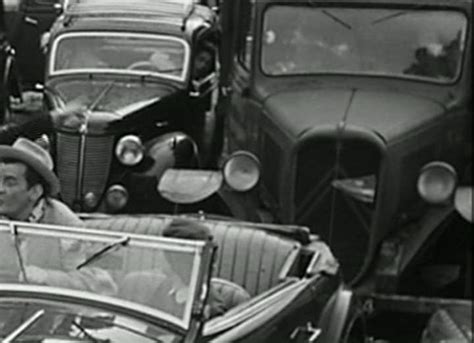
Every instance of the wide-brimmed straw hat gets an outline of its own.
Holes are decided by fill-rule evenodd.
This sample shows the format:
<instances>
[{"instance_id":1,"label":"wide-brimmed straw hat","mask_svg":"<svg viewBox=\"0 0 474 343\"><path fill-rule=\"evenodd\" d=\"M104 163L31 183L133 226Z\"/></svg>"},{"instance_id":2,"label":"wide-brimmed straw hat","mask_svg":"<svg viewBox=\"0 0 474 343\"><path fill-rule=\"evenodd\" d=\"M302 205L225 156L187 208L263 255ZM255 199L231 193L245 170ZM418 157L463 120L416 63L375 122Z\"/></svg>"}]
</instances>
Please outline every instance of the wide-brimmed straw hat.
<instances>
[{"instance_id":1,"label":"wide-brimmed straw hat","mask_svg":"<svg viewBox=\"0 0 474 343\"><path fill-rule=\"evenodd\" d=\"M23 162L37 172L49 186L49 195L58 195L60 188L59 180L53 171L54 163L49 153L39 145L25 138L18 138L12 146L6 145L0 145L0 159L11 158Z\"/></svg>"}]
</instances>

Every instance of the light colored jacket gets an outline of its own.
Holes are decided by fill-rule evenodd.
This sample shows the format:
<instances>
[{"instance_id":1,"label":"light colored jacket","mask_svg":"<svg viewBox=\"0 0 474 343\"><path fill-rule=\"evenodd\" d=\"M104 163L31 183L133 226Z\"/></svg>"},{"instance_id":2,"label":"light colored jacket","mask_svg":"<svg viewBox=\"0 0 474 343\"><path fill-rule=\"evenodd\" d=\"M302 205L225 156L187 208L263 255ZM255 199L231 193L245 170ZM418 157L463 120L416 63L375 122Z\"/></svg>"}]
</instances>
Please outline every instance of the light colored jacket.
<instances>
[{"instance_id":1,"label":"light colored jacket","mask_svg":"<svg viewBox=\"0 0 474 343\"><path fill-rule=\"evenodd\" d=\"M77 271L76 266L86 259L91 254L90 247L80 241L72 239L41 237L35 237L30 240L26 239L23 243L21 249L28 276L28 272L31 266L39 268L42 278L41 284L57 287L89 291L97 294L112 295L117 294L117 287L114 281L108 272L102 269L91 266L87 266ZM63 203L54 199L45 199L42 216L35 222L42 224L58 225L72 227L84 227L82 220Z\"/></svg>"}]
</instances>

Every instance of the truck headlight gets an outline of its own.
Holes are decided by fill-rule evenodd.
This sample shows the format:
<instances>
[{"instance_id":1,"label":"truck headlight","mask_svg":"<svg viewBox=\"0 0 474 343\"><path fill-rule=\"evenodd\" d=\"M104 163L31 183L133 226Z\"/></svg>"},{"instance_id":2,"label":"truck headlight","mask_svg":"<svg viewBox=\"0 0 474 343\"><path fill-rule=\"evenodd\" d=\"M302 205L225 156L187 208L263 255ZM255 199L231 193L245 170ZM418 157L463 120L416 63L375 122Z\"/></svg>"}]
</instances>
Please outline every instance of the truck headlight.
<instances>
[{"instance_id":1,"label":"truck headlight","mask_svg":"<svg viewBox=\"0 0 474 343\"><path fill-rule=\"evenodd\" d=\"M133 166L141 162L144 156L144 147L139 137L134 135L126 135L121 138L118 142L116 146L115 153L118 160L123 164L129 166Z\"/></svg>"},{"instance_id":2,"label":"truck headlight","mask_svg":"<svg viewBox=\"0 0 474 343\"><path fill-rule=\"evenodd\" d=\"M457 176L456 172L452 166L445 162L435 161L436 162L431 162L425 165L421 170L418 178L417 185L418 192L425 201L432 204L443 204L448 202L453 195L457 182Z\"/></svg>"},{"instance_id":3,"label":"truck headlight","mask_svg":"<svg viewBox=\"0 0 474 343\"><path fill-rule=\"evenodd\" d=\"M258 158L254 155L245 151L239 151L232 154L225 163L222 170L226 182L233 190L243 192L250 190L256 185L260 178L260 164Z\"/></svg>"}]
</instances>

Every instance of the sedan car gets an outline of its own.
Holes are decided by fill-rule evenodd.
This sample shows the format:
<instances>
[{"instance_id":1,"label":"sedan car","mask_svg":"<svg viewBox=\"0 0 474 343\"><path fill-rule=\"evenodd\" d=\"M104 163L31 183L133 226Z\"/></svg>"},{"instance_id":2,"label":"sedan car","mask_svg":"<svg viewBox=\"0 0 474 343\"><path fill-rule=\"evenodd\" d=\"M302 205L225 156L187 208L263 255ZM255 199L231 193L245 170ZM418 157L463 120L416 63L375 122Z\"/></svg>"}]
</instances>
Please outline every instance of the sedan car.
<instances>
[{"instance_id":1,"label":"sedan car","mask_svg":"<svg viewBox=\"0 0 474 343\"><path fill-rule=\"evenodd\" d=\"M207 7L190 1L168 1L156 3L145 1L131 3L117 0L104 2L78 1L66 1L64 12L53 24L47 42L47 61L44 90L45 104L49 110L59 110L73 103L80 103L85 107L83 123L59 123L48 138L61 184L63 200L77 211L134 212L159 212L159 200L155 196L156 181L168 166L215 166L221 143L220 117L217 112L218 96L217 81L219 68L217 50L217 26L215 13ZM117 202L109 201L116 198L125 199Z\"/></svg>"},{"instance_id":2,"label":"sedan car","mask_svg":"<svg viewBox=\"0 0 474 343\"><path fill-rule=\"evenodd\" d=\"M161 231L178 217L174 216L142 215L103 216L91 215L85 219L87 229L83 229L9 222L0 222L0 241L2 254L8 254L9 258L0 260L0 336L4 342L38 341L45 342L61 340L70 342L93 341L128 342L233 341L257 342L281 340L296 341L341 333L327 325L323 325L336 310L349 311L347 306L337 306L339 294L347 295L340 287L337 263L326 245L302 227L267 225L208 218L189 218L185 219L209 227L215 241L196 241L161 237ZM225 314L210 318L207 311L209 287L218 292L225 292L232 297L238 292L246 292L251 299L236 304ZM159 291L177 277L183 285L176 294L169 288L170 293ZM103 292L100 287L93 292L89 285L95 284L91 277L107 281L98 284L116 284ZM41 282L29 274L34 268L43 270ZM178 297L180 306L169 306L168 297ZM61 274L79 282L60 283ZM38 255L47 246L50 255ZM64 262L66 254L72 257L69 264Z\"/></svg>"}]
</instances>

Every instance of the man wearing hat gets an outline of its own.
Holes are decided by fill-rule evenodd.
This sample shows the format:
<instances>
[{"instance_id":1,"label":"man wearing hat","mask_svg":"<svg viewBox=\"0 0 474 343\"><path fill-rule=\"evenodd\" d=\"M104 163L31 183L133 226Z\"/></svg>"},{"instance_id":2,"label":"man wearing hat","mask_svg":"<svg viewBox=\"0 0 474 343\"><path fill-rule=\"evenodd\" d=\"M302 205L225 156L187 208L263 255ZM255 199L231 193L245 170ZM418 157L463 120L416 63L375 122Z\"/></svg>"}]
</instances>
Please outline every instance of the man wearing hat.
<instances>
[{"instance_id":1,"label":"man wearing hat","mask_svg":"<svg viewBox=\"0 0 474 343\"><path fill-rule=\"evenodd\" d=\"M53 162L49 153L37 144L25 138L18 138L12 146L6 145L0 145L0 219L77 227L83 227L83 222L66 205L52 197L59 193L59 181L53 171ZM68 288L88 290L98 293L113 293L117 290L114 282L106 272L97 268L86 268L77 272L73 267L85 258L85 248L78 241L70 240L60 240L56 241L48 239L34 244L25 244L28 252L24 277L30 282ZM14 258L11 256L2 256L0 250L0 261ZM61 258L50 256L59 249ZM30 260L34 265L29 264Z\"/></svg>"},{"instance_id":2,"label":"man wearing hat","mask_svg":"<svg viewBox=\"0 0 474 343\"><path fill-rule=\"evenodd\" d=\"M180 256L175 256L167 251L165 257L171 269L172 273L165 276L158 271L145 271L133 272L126 276L120 288L122 294L124 298L156 308L178 317L182 316L188 293L189 279L192 267L188 260L180 261ZM250 299L248 292L240 286L230 281L217 278L211 278L209 292L205 314L208 319L223 314L231 308ZM164 237L184 239L212 241L213 237L208 227L198 221L181 218L176 218L161 232Z\"/></svg>"},{"instance_id":3,"label":"man wearing hat","mask_svg":"<svg viewBox=\"0 0 474 343\"><path fill-rule=\"evenodd\" d=\"M64 204L52 197L59 193L59 181L53 171L53 162L49 153L37 144L25 138L18 138L12 146L6 145L0 145L0 215L12 220L72 226L83 226L82 221Z\"/></svg>"}]
</instances>

